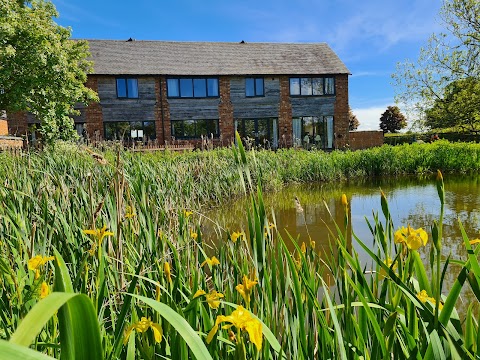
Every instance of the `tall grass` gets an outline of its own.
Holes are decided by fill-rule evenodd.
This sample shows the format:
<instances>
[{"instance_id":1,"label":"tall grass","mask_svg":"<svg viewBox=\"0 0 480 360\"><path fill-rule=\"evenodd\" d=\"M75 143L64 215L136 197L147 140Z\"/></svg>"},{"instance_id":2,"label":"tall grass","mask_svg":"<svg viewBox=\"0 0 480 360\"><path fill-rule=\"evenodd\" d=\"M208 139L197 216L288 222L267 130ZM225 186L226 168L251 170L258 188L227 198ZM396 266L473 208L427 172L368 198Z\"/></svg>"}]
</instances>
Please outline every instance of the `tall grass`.
<instances>
[{"instance_id":1,"label":"tall grass","mask_svg":"<svg viewBox=\"0 0 480 360\"><path fill-rule=\"evenodd\" d=\"M331 229L332 250L327 259L314 251L315 234L294 243L296 250L290 253L275 226L275 218L263 204L262 189L287 182L328 180L356 176L425 172L440 168L446 172L478 169L478 144L459 145L439 142L424 146L384 147L363 152L332 153L292 151L246 153L242 147L204 153L155 155L107 152L93 155L83 150L67 147L53 153L29 154L17 159L0 154L0 164L3 186L0 190L0 351L13 360L20 350L24 356L87 359L143 358L200 359L286 359L339 358L348 359L423 358L477 358L480 335L473 305L460 320L455 309L460 290L468 285L479 299L480 267L477 260L480 249L465 232L460 240L470 253L468 259L441 259L442 221L425 225L431 250L431 263L423 264L416 250L394 240L399 224L392 223L384 195L381 211L370 225L377 248L370 249L354 235L355 239L372 258L372 265L359 263L357 254L345 236L349 221L346 200L344 222ZM249 234L223 233L224 245L216 249L216 261L207 257L209 250L201 234L202 205L242 194L250 197L251 204L245 212ZM443 275L452 262L463 270L451 290L443 288ZM437 180L440 198L444 197L443 178ZM47 256L35 266L31 259L38 255ZM259 347L258 328L263 342Z\"/></svg>"}]
</instances>

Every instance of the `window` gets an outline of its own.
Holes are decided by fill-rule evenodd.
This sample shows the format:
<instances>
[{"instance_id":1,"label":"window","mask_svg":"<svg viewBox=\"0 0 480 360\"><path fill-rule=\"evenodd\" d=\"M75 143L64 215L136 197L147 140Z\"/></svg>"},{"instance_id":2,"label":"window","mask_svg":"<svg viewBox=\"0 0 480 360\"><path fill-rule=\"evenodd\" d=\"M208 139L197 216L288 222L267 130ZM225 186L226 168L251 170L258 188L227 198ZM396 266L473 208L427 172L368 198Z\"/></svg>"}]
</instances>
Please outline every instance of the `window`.
<instances>
[{"instance_id":1,"label":"window","mask_svg":"<svg viewBox=\"0 0 480 360\"><path fill-rule=\"evenodd\" d=\"M167 93L169 98L195 98L218 97L219 92L218 85L218 78L168 78L167 81Z\"/></svg>"},{"instance_id":2,"label":"window","mask_svg":"<svg viewBox=\"0 0 480 360\"><path fill-rule=\"evenodd\" d=\"M117 97L120 98L138 98L138 80L134 78L117 78L116 81L117 93Z\"/></svg>"},{"instance_id":3,"label":"window","mask_svg":"<svg viewBox=\"0 0 480 360\"><path fill-rule=\"evenodd\" d=\"M293 118L293 132L294 146L301 147L310 148L314 147L318 149L333 149L333 116L307 116L303 117Z\"/></svg>"},{"instance_id":4,"label":"window","mask_svg":"<svg viewBox=\"0 0 480 360\"><path fill-rule=\"evenodd\" d=\"M152 140L156 138L155 125L154 121L134 122L125 122L108 122L104 123L105 136L104 136L106 140L133 140L137 141L146 140Z\"/></svg>"},{"instance_id":5,"label":"window","mask_svg":"<svg viewBox=\"0 0 480 360\"><path fill-rule=\"evenodd\" d=\"M210 137L212 133L214 137L219 137L219 123L218 119L194 119L190 120L171 120L171 135L177 139L191 139L200 138L202 135Z\"/></svg>"},{"instance_id":6,"label":"window","mask_svg":"<svg viewBox=\"0 0 480 360\"><path fill-rule=\"evenodd\" d=\"M241 119L235 120L235 129L246 142L248 138L252 140L256 146L261 146L267 148L278 148L278 123L277 118L260 118L258 119Z\"/></svg>"},{"instance_id":7,"label":"window","mask_svg":"<svg viewBox=\"0 0 480 360\"><path fill-rule=\"evenodd\" d=\"M299 77L297 78L290 78L290 95L295 96L312 96L335 95L335 82L333 77Z\"/></svg>"},{"instance_id":8,"label":"window","mask_svg":"<svg viewBox=\"0 0 480 360\"><path fill-rule=\"evenodd\" d=\"M262 78L246 78L245 81L246 97L264 96L264 79Z\"/></svg>"}]
</instances>

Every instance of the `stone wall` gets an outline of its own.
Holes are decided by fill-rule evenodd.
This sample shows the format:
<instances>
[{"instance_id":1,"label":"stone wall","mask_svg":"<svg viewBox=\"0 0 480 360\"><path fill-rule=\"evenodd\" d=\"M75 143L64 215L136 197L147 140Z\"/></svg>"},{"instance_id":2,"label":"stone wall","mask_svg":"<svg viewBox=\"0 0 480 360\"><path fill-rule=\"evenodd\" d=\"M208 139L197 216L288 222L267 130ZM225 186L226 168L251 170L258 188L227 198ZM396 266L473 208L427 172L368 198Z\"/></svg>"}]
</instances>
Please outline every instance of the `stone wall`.
<instances>
[{"instance_id":1,"label":"stone wall","mask_svg":"<svg viewBox=\"0 0 480 360\"><path fill-rule=\"evenodd\" d=\"M377 146L382 146L384 142L384 136L382 131L351 131L349 134L349 143L350 149L355 150L364 149Z\"/></svg>"}]
</instances>

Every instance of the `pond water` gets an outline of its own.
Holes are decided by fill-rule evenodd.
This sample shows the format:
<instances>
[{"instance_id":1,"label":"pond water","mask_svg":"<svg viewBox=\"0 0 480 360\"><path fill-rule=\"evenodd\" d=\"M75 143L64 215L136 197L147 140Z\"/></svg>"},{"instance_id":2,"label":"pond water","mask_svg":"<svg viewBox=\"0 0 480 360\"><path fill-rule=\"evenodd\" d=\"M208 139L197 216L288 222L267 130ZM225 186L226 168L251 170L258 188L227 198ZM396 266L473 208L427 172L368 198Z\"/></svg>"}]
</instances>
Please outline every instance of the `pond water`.
<instances>
[{"instance_id":1,"label":"pond water","mask_svg":"<svg viewBox=\"0 0 480 360\"><path fill-rule=\"evenodd\" d=\"M316 250L321 253L330 251L330 229L334 230L334 223L326 208L326 204L337 224L343 225L344 211L341 202L341 194L346 193L349 204L349 216L351 223L347 239L352 240L351 229L366 244L373 248L373 237L366 222L367 218L373 225L373 212L378 213L381 221L384 221L380 203L380 189L384 192L387 198L395 229L409 224L414 228L423 227L429 234L429 246L421 250L422 257L427 261L431 239L430 227L434 220L438 220L440 212L440 201L438 197L434 176L422 177L383 178L327 184L314 184L289 186L277 192L264 194L265 206L270 219L274 216L277 227L284 239L288 239L287 232L300 244L303 240L308 244L309 235L315 242ZM445 175L445 190L444 233L442 253L446 258L450 253L453 259L466 259L467 255L460 232L458 220L461 221L470 239L480 238L480 175ZM216 227L210 223L204 223L204 234L206 238L215 239L220 229L231 232L247 229L246 208L250 202L246 199L237 199L211 211L207 216L216 221ZM458 268L451 267L451 271L446 276L444 293L448 292L458 273ZM358 252L362 261L369 262L368 257L353 240L353 245ZM295 203L295 196L301 204L304 212L298 212ZM293 243L288 246L293 250Z\"/></svg>"}]
</instances>

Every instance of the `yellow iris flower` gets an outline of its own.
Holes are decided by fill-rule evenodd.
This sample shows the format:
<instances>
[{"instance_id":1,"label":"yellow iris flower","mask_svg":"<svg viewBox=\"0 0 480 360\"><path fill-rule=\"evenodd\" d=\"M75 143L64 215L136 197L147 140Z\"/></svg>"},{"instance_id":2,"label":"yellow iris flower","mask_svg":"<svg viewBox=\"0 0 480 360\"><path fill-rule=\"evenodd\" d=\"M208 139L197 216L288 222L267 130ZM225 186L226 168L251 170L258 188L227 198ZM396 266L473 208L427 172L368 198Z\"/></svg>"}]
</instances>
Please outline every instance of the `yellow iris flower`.
<instances>
[{"instance_id":1,"label":"yellow iris flower","mask_svg":"<svg viewBox=\"0 0 480 360\"><path fill-rule=\"evenodd\" d=\"M194 294L193 299L194 299L201 296L205 296L207 302L210 308L215 309L219 307L220 303L220 299L224 297L225 296L221 293L217 292L216 290L212 290L211 292L207 294L204 290L200 289Z\"/></svg>"},{"instance_id":2,"label":"yellow iris flower","mask_svg":"<svg viewBox=\"0 0 480 360\"><path fill-rule=\"evenodd\" d=\"M159 343L162 341L163 331L160 325L157 323L152 322L149 318L142 317L140 321L129 326L125 332L124 343L125 344L127 343L131 333L134 330L140 333L146 332L149 328L153 331L155 342Z\"/></svg>"},{"instance_id":3,"label":"yellow iris flower","mask_svg":"<svg viewBox=\"0 0 480 360\"><path fill-rule=\"evenodd\" d=\"M50 292L49 289L49 288L46 282L42 282L40 289L40 291L39 295L40 299L43 299L48 296Z\"/></svg>"},{"instance_id":4,"label":"yellow iris flower","mask_svg":"<svg viewBox=\"0 0 480 360\"><path fill-rule=\"evenodd\" d=\"M231 235L231 241L235 243L237 240L245 235L243 232L233 232Z\"/></svg>"},{"instance_id":5,"label":"yellow iris flower","mask_svg":"<svg viewBox=\"0 0 480 360\"><path fill-rule=\"evenodd\" d=\"M192 231L191 231L190 235L193 240L197 240L198 236L198 234L196 232Z\"/></svg>"},{"instance_id":6,"label":"yellow iris flower","mask_svg":"<svg viewBox=\"0 0 480 360\"><path fill-rule=\"evenodd\" d=\"M107 228L105 224L101 229L91 229L83 230L83 233L88 235L92 235L98 240L92 244L92 248L88 251L92 256L95 252L97 247L101 247L103 239L107 236L113 236L114 234L113 232L109 231L107 231Z\"/></svg>"},{"instance_id":7,"label":"yellow iris flower","mask_svg":"<svg viewBox=\"0 0 480 360\"><path fill-rule=\"evenodd\" d=\"M191 216L193 213L193 212L185 210L184 211L184 216L187 217Z\"/></svg>"},{"instance_id":8,"label":"yellow iris flower","mask_svg":"<svg viewBox=\"0 0 480 360\"><path fill-rule=\"evenodd\" d=\"M125 218L129 219L134 217L137 215L134 212L133 208L130 206L126 206L125 217Z\"/></svg>"},{"instance_id":9,"label":"yellow iris flower","mask_svg":"<svg viewBox=\"0 0 480 360\"><path fill-rule=\"evenodd\" d=\"M217 332L219 327L219 323L225 322L230 323L223 326L222 325L222 329L229 329L233 326L240 331L245 331L248 333L250 341L255 345L258 351L260 351L262 347L263 334L262 333L262 327L261 323L250 314L250 312L241 306L238 306L236 310L232 312L230 316L225 316L221 315L217 317L214 327L212 328L207 337L207 343L210 343Z\"/></svg>"},{"instance_id":10,"label":"yellow iris flower","mask_svg":"<svg viewBox=\"0 0 480 360\"><path fill-rule=\"evenodd\" d=\"M254 280L250 280L246 275L244 275L242 280L242 284L237 285L235 288L238 291L245 301L248 307L250 303L250 296L253 288L257 283L258 285L258 281Z\"/></svg>"},{"instance_id":11,"label":"yellow iris flower","mask_svg":"<svg viewBox=\"0 0 480 360\"><path fill-rule=\"evenodd\" d=\"M208 258L208 256L205 261L201 263L200 267L201 266L202 267L206 264L207 264L211 267L216 265L220 265L220 263L218 259L214 256L212 258Z\"/></svg>"},{"instance_id":12,"label":"yellow iris flower","mask_svg":"<svg viewBox=\"0 0 480 360\"><path fill-rule=\"evenodd\" d=\"M172 281L171 275L171 271L170 264L167 262L165 262L164 265L164 272L167 279L171 284Z\"/></svg>"},{"instance_id":13,"label":"yellow iris flower","mask_svg":"<svg viewBox=\"0 0 480 360\"><path fill-rule=\"evenodd\" d=\"M397 267L397 263L394 264L392 268L392 266L393 260L389 257L388 256L385 262L384 260L384 264L386 265L393 270L395 270ZM382 268L381 267L379 274L379 278L382 279L386 277L387 276L387 272Z\"/></svg>"},{"instance_id":14,"label":"yellow iris flower","mask_svg":"<svg viewBox=\"0 0 480 360\"><path fill-rule=\"evenodd\" d=\"M212 290L211 292L205 295L207 303L208 303L209 307L213 309L217 309L219 307L220 303L220 298L223 298L224 296L222 293L218 293L216 290Z\"/></svg>"},{"instance_id":15,"label":"yellow iris flower","mask_svg":"<svg viewBox=\"0 0 480 360\"><path fill-rule=\"evenodd\" d=\"M348 202L346 194L342 194L341 199L342 204L345 208L346 206L347 208Z\"/></svg>"},{"instance_id":16,"label":"yellow iris flower","mask_svg":"<svg viewBox=\"0 0 480 360\"><path fill-rule=\"evenodd\" d=\"M426 291L427 290L423 290L417 294L417 297L421 302L426 303L427 301L431 303L435 306L436 304L436 302L434 298L433 297L429 297ZM443 307L443 305L440 301L439 307L440 311Z\"/></svg>"},{"instance_id":17,"label":"yellow iris flower","mask_svg":"<svg viewBox=\"0 0 480 360\"><path fill-rule=\"evenodd\" d=\"M404 243L408 248L412 250L416 250L422 246L425 246L428 240L428 236L426 232L422 228L414 229L408 224L407 228L403 227L396 231L394 235L394 243Z\"/></svg>"},{"instance_id":18,"label":"yellow iris flower","mask_svg":"<svg viewBox=\"0 0 480 360\"><path fill-rule=\"evenodd\" d=\"M47 263L47 262L55 259L54 256L46 257L39 255L34 256L36 257L31 258L28 262L28 269L31 270L35 271L35 279L38 279L40 275L40 267Z\"/></svg>"}]
</instances>

